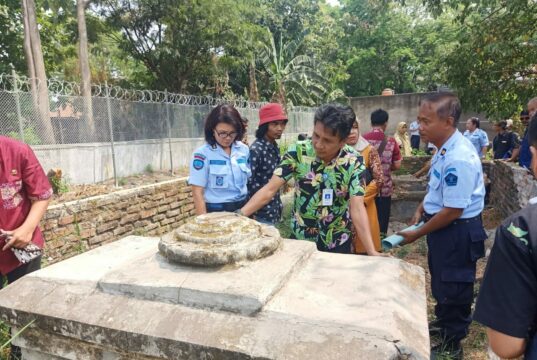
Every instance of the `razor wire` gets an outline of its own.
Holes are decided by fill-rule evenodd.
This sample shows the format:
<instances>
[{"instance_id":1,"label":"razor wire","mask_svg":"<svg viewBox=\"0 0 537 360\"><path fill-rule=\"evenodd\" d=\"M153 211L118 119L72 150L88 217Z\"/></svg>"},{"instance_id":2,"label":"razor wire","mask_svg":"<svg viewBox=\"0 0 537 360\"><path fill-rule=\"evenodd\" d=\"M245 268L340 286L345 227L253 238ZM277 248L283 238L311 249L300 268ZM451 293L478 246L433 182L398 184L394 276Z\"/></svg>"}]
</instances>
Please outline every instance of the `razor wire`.
<instances>
[{"instance_id":1,"label":"razor wire","mask_svg":"<svg viewBox=\"0 0 537 360\"><path fill-rule=\"evenodd\" d=\"M230 104L238 108L247 108L258 109L263 106L267 102L253 102L243 98L235 98L231 99L218 97L214 97L209 95L192 95L175 93L159 90L135 89L126 89L116 85L98 84L91 84L91 97L109 97L113 99L149 103L166 103L171 104L200 106L204 105L213 106L224 104ZM0 91L8 92L12 92L16 89L21 92L30 92L33 86L32 82L35 82L35 86L40 87L39 79L31 78L24 76L17 76L6 74L0 74ZM54 97L64 96L69 97L79 97L83 96L81 87L79 83L71 82L55 78L49 78L47 81L47 87L49 96ZM293 107L293 105L290 109L301 112L311 112L312 108L299 106Z\"/></svg>"},{"instance_id":2,"label":"razor wire","mask_svg":"<svg viewBox=\"0 0 537 360\"><path fill-rule=\"evenodd\" d=\"M38 92L41 85L38 80L14 74L0 74L0 134L19 139L29 144L35 149L43 149L43 144L48 149L66 149L77 152L82 163L88 160L86 147L105 146L110 148L114 163L113 173L117 180L116 163L121 164L127 156L113 147L117 143L140 144L144 142L161 144L162 149L168 148L170 162L167 167L173 170L172 139L199 139L204 137L204 125L207 115L216 105L231 104L238 110L242 117L251 120L248 133L251 137L255 131L255 125L259 109L265 102L251 102L241 98L229 99L206 96L178 94L165 91L136 89L125 89L118 86L105 84L92 84L91 89L91 96L83 96L81 85L53 78L47 80L48 104L42 105ZM312 132L314 108L304 107L289 107L287 133L295 133ZM61 159L57 159L59 167Z\"/></svg>"}]
</instances>

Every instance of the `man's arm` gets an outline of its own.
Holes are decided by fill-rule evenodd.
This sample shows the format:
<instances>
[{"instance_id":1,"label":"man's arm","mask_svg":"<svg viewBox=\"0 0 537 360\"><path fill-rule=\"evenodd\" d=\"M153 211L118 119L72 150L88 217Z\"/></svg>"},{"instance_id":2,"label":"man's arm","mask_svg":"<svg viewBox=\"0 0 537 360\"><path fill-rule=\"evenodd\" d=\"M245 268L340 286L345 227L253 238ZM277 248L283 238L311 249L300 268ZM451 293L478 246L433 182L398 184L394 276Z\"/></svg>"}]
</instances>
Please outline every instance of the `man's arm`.
<instances>
[{"instance_id":1,"label":"man's arm","mask_svg":"<svg viewBox=\"0 0 537 360\"><path fill-rule=\"evenodd\" d=\"M265 186L255 193L253 197L241 208L241 213L245 216L250 216L267 204L269 203L283 184L285 184L285 180L284 180L278 176L273 175L269 182Z\"/></svg>"},{"instance_id":2,"label":"man's arm","mask_svg":"<svg viewBox=\"0 0 537 360\"><path fill-rule=\"evenodd\" d=\"M483 146L481 150L481 157L485 157L487 152L487 146Z\"/></svg>"},{"instance_id":3,"label":"man's arm","mask_svg":"<svg viewBox=\"0 0 537 360\"><path fill-rule=\"evenodd\" d=\"M28 215L22 225L16 229L11 231L4 231L5 234L9 235L9 240L2 249L4 251L12 247L19 248L23 248L31 242L35 230L45 213L51 198L43 200L39 200L33 201Z\"/></svg>"},{"instance_id":4,"label":"man's arm","mask_svg":"<svg viewBox=\"0 0 537 360\"><path fill-rule=\"evenodd\" d=\"M436 214L426 223L418 229L410 231L399 232L398 234L404 237L404 241L403 244L409 244L426 235L432 232L445 227L460 217L463 213L463 209L445 207ZM421 203L411 221L414 225L418 222L423 212L423 203Z\"/></svg>"},{"instance_id":5,"label":"man's arm","mask_svg":"<svg viewBox=\"0 0 537 360\"><path fill-rule=\"evenodd\" d=\"M511 158L510 158L506 161L511 162L515 162L518 158L520 152L520 148L518 147L516 148L514 148L512 154Z\"/></svg>"},{"instance_id":6,"label":"man's arm","mask_svg":"<svg viewBox=\"0 0 537 360\"><path fill-rule=\"evenodd\" d=\"M486 331L489 343L494 353L503 359L510 359L517 358L523 355L525 351L526 345L526 340L522 338L513 337L502 333L487 327Z\"/></svg>"},{"instance_id":7,"label":"man's arm","mask_svg":"<svg viewBox=\"0 0 537 360\"><path fill-rule=\"evenodd\" d=\"M204 188L200 186L195 185L191 185L193 197L193 199L196 215L201 215L207 213L206 206L204 198Z\"/></svg>"},{"instance_id":8,"label":"man's arm","mask_svg":"<svg viewBox=\"0 0 537 360\"><path fill-rule=\"evenodd\" d=\"M352 196L349 203L350 207L350 213L353 224L356 229L356 231L360 233L360 238L368 255L373 256L380 256L384 255L375 250L372 238L367 215L362 196Z\"/></svg>"}]
</instances>

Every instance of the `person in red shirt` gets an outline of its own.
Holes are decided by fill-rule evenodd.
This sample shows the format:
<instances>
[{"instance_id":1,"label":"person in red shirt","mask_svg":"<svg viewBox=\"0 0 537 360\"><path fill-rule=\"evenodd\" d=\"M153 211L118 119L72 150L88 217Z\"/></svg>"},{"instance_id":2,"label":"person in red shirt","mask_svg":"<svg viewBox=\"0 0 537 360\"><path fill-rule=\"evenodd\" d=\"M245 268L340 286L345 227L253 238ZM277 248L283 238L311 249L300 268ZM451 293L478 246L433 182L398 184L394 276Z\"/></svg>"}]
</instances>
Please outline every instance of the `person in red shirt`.
<instances>
[{"instance_id":1,"label":"person in red shirt","mask_svg":"<svg viewBox=\"0 0 537 360\"><path fill-rule=\"evenodd\" d=\"M375 147L380 156L384 179L382 187L378 197L375 200L377 208L381 237L386 235L389 222L391 202L391 197L393 193L393 184L391 176L391 171L399 169L401 165L402 158L399 147L393 137L389 137L385 135L389 116L387 112L381 109L378 109L371 113L371 122L372 130L362 136L374 147Z\"/></svg>"},{"instance_id":2,"label":"person in red shirt","mask_svg":"<svg viewBox=\"0 0 537 360\"><path fill-rule=\"evenodd\" d=\"M0 135L0 272L2 276L6 276L9 284L25 275L40 268L41 255L24 264L18 260L11 248L21 249L32 243L42 249L44 245L44 238L38 226L48 206L52 193L52 188L44 171L30 147L23 143Z\"/></svg>"}]
</instances>

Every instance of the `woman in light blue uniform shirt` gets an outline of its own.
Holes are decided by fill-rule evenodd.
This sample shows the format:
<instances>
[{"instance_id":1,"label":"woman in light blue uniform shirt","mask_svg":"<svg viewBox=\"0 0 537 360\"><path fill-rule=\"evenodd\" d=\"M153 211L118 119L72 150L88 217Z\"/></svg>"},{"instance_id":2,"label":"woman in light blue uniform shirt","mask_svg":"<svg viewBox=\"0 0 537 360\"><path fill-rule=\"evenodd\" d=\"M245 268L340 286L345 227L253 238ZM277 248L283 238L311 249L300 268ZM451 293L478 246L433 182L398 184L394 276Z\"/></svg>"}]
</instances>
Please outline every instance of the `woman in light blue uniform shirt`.
<instances>
[{"instance_id":1,"label":"woman in light blue uniform shirt","mask_svg":"<svg viewBox=\"0 0 537 360\"><path fill-rule=\"evenodd\" d=\"M480 158L484 158L486 153L489 142L488 137L486 132L480 129L480 121L478 117L473 117L467 120L466 125L467 130L464 132L464 136L470 141L476 150Z\"/></svg>"},{"instance_id":2,"label":"woman in light blue uniform shirt","mask_svg":"<svg viewBox=\"0 0 537 360\"><path fill-rule=\"evenodd\" d=\"M189 183L192 188L193 198L196 214L200 215L208 212L227 211L232 212L242 207L247 197L247 181L251 174L249 166L249 148L239 140L244 136L244 128L242 124L242 119L238 111L232 105L218 105L210 112L205 121L205 144L194 151L190 167Z\"/></svg>"}]
</instances>

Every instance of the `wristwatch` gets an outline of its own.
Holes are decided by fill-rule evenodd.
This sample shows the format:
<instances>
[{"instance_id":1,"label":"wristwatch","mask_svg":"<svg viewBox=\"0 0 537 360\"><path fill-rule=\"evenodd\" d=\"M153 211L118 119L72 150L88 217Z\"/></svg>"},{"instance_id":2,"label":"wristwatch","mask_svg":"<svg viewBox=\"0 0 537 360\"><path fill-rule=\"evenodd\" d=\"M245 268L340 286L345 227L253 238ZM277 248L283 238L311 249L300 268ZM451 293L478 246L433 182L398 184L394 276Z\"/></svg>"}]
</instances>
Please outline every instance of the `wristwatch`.
<instances>
[{"instance_id":1,"label":"wristwatch","mask_svg":"<svg viewBox=\"0 0 537 360\"><path fill-rule=\"evenodd\" d=\"M233 212L239 215L244 216L244 215L241 210L242 209L238 209Z\"/></svg>"}]
</instances>

